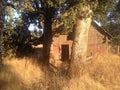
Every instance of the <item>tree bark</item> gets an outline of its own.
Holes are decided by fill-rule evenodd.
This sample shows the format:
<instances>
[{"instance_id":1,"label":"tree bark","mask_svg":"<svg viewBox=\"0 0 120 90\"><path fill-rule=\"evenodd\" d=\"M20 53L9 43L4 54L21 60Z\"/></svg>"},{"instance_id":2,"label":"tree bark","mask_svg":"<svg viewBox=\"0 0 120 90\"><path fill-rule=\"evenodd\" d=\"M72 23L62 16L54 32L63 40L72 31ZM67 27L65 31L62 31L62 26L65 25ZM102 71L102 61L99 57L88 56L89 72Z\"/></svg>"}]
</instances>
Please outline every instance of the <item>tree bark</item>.
<instances>
[{"instance_id":1,"label":"tree bark","mask_svg":"<svg viewBox=\"0 0 120 90\"><path fill-rule=\"evenodd\" d=\"M2 36L4 25L4 18L5 14L4 16L5 12L5 7L4 3L5 5L4 1L1 1L0 6L0 65L2 65Z\"/></svg>"},{"instance_id":2,"label":"tree bark","mask_svg":"<svg viewBox=\"0 0 120 90\"><path fill-rule=\"evenodd\" d=\"M2 31L0 30L0 66L2 64ZM0 28L1 29L1 28Z\"/></svg>"},{"instance_id":3,"label":"tree bark","mask_svg":"<svg viewBox=\"0 0 120 90\"><path fill-rule=\"evenodd\" d=\"M83 71L82 71L84 67L86 59L87 46L88 42L88 34L92 19L91 17L86 17L88 18L77 19L75 28L74 33L74 38L72 48L71 61L69 70L69 74L71 78L73 78L80 77L80 76Z\"/></svg>"},{"instance_id":4,"label":"tree bark","mask_svg":"<svg viewBox=\"0 0 120 90\"><path fill-rule=\"evenodd\" d=\"M50 53L50 49L52 41L52 16L50 11L49 10L51 9L47 9L46 12L44 22L44 37L43 48L44 58L44 62L45 64L49 64Z\"/></svg>"}]
</instances>

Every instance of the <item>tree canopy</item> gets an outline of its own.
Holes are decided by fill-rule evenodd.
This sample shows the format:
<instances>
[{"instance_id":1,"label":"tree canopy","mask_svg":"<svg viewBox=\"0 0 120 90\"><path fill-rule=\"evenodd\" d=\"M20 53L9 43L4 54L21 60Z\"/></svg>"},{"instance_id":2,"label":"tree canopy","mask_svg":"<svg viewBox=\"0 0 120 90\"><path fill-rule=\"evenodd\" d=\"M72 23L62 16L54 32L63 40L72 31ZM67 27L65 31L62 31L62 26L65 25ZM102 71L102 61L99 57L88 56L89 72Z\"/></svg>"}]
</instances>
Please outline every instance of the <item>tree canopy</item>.
<instances>
[{"instance_id":1,"label":"tree canopy","mask_svg":"<svg viewBox=\"0 0 120 90\"><path fill-rule=\"evenodd\" d=\"M46 9L50 9L48 10L52 15L53 20L58 19L59 21L58 17L61 16L61 21L63 21L65 26L71 26L69 25L70 23L73 27L73 23L76 19L77 18L81 16L82 17L87 17L90 15L86 13L88 12L83 10L83 6L89 5L90 9L93 10L93 13L90 13L98 19L102 19L104 16L105 18L109 7L113 4L114 1L115 3L115 0L108 0L110 1L104 0L91 0L93 1L89 0L45 0L47 1L41 0L19 0L21 1L15 0L9 0L8 5L9 6L10 6L15 9L19 11L27 12L28 13L35 17L40 18L38 19L43 20L45 17L45 13ZM67 15L64 15L64 13L66 13L67 11Z\"/></svg>"},{"instance_id":2,"label":"tree canopy","mask_svg":"<svg viewBox=\"0 0 120 90\"><path fill-rule=\"evenodd\" d=\"M70 30L72 31L76 23L76 21L77 19L86 18L92 15L93 19L100 20L108 16L106 16L106 15L109 8L116 0L78 0L7 0L3 2L7 5L6 10L7 15L5 16L6 18L6 25L10 27L12 30L12 31L15 30L20 32L20 34L14 32L15 35L19 36L21 36L17 38L17 41L21 41L26 43L26 39L29 43L30 39L29 35L25 35L31 32L27 31L27 30L32 22L37 23L37 19L40 24L41 21L44 25L42 28L44 29L44 35L46 38L44 41L45 43L51 41L50 38L52 38L52 24L54 23L58 23L56 24L62 23L60 28L62 29L60 30L66 30L65 32L70 32L67 30ZM85 8L88 7L90 8L92 12L88 13L88 10ZM19 17L14 17L16 13L17 15L18 13ZM38 25L40 28L41 26L40 25ZM32 23L31 25L33 25ZM24 33L26 32L26 34ZM11 22L13 23L10 23Z\"/></svg>"}]
</instances>

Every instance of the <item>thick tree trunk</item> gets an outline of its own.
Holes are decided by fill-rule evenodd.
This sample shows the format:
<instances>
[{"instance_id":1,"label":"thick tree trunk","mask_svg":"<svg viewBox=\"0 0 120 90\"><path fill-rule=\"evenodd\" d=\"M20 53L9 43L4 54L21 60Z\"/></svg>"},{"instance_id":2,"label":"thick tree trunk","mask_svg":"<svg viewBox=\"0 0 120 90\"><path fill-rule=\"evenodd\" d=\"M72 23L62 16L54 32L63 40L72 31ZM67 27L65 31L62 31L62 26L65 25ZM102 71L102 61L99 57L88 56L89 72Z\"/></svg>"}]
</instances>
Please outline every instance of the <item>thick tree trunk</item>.
<instances>
[{"instance_id":1,"label":"thick tree trunk","mask_svg":"<svg viewBox=\"0 0 120 90\"><path fill-rule=\"evenodd\" d=\"M49 64L50 53L50 49L52 41L52 19L51 12L47 11L46 12L44 24L44 37L43 48L44 58L44 62L45 64Z\"/></svg>"},{"instance_id":2,"label":"thick tree trunk","mask_svg":"<svg viewBox=\"0 0 120 90\"><path fill-rule=\"evenodd\" d=\"M81 75L82 71L82 70L84 67L84 66L86 59L87 46L88 42L88 34L92 19L91 17L87 17L89 18L85 18L79 19L77 20L74 33L74 37L72 49L71 64L70 63L69 73L71 78L79 77Z\"/></svg>"}]
</instances>

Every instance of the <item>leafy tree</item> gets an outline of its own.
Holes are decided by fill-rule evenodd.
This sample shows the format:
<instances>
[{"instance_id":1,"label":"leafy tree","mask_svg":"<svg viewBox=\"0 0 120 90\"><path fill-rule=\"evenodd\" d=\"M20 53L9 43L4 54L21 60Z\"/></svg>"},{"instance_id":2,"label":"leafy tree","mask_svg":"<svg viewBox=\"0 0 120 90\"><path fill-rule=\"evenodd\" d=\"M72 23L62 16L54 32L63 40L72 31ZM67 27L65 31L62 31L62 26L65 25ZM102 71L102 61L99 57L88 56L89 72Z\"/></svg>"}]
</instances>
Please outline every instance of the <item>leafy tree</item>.
<instances>
[{"instance_id":1,"label":"leafy tree","mask_svg":"<svg viewBox=\"0 0 120 90\"><path fill-rule=\"evenodd\" d=\"M5 31L3 33L3 56L13 56L17 54L17 56L22 52L23 55L23 52L22 51L24 50L24 52L29 50L30 49L32 44L36 44L36 41L38 44L38 40L37 39L41 37L42 32L38 31L40 32L33 32L33 34L31 34L31 33L28 29L29 26L31 22L33 22L34 20L34 23L38 24L37 30L38 29L39 25L40 27L39 22L36 21L36 17L31 17L33 16L28 13L27 14L28 10L31 10L31 8L27 9L25 8L28 8L27 5L21 4L25 2L23 1L17 1L7 0L5 1L4 2L6 6L7 6L5 10L6 14L5 13L4 27ZM23 10L26 9L26 11ZM32 21L30 22L28 21Z\"/></svg>"},{"instance_id":2,"label":"leafy tree","mask_svg":"<svg viewBox=\"0 0 120 90\"><path fill-rule=\"evenodd\" d=\"M88 32L93 18L100 19L104 18L103 15L105 15L108 9L115 1L115 0L77 0L26 0L22 1L22 0L20 1L24 3L20 5L23 7L20 7L19 3L18 6L24 11L35 17L39 18L39 19L44 21L44 44L43 42L44 50L45 62L47 62L48 64L49 56L50 47L52 40L52 24L55 20L56 19L63 23L64 26L66 26L66 29L74 28L74 37L72 51L72 55L71 62L70 66L69 73L73 78L75 77L79 77L82 63L82 66L85 61L86 52L87 48ZM58 17L58 16L61 18L55 18ZM56 15L57 12L57 16Z\"/></svg>"},{"instance_id":3,"label":"leafy tree","mask_svg":"<svg viewBox=\"0 0 120 90\"><path fill-rule=\"evenodd\" d=\"M92 19L95 18L99 20L100 20L105 17L102 17L103 14L104 16L108 13L107 12L111 5L112 4L116 1L114 0L109 0L111 1L103 0L76 0L77 4L73 7L71 8L74 10L70 10L74 12L76 11L76 13L71 13L76 15L74 16L78 18L75 19L76 23L75 21L74 37L72 51L71 63L69 71L69 75L70 74L72 78L79 77L81 74L80 70L83 71L80 69L84 67L84 64L86 59L87 43L88 38L88 34Z\"/></svg>"},{"instance_id":4,"label":"leafy tree","mask_svg":"<svg viewBox=\"0 0 120 90\"><path fill-rule=\"evenodd\" d=\"M3 55L4 56L9 56L7 55L12 56L14 56L16 52L16 49L17 47L13 41L18 38L13 38L14 31L16 27L17 24L20 23L21 23L21 21L19 17L16 18L15 15L16 10L9 5L7 5L7 4L4 0L4 4L6 5L6 8L4 8L5 15L4 16L4 31L2 32L3 36L2 35L3 41L2 40L3 45L2 43L3 51L2 49Z\"/></svg>"},{"instance_id":5,"label":"leafy tree","mask_svg":"<svg viewBox=\"0 0 120 90\"><path fill-rule=\"evenodd\" d=\"M118 51L119 53L120 39L120 29L119 31L120 27L119 28L120 24L120 18L119 20L120 16L120 0L117 0L115 4L114 3L114 7L110 7L112 8L110 9L108 14L108 18L106 22L108 22L105 24L107 25L103 27L107 28L108 31L112 36L111 44L114 48L114 46L118 46Z\"/></svg>"}]
</instances>

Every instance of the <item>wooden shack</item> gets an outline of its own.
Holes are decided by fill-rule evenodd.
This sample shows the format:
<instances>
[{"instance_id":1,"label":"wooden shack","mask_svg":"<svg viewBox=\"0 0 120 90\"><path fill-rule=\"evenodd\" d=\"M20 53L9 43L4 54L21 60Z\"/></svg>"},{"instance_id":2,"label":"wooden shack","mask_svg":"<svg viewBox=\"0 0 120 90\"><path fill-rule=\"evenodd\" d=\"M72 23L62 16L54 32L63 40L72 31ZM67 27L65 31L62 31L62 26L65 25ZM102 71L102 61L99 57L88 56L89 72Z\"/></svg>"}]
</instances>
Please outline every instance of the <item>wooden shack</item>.
<instances>
[{"instance_id":1,"label":"wooden shack","mask_svg":"<svg viewBox=\"0 0 120 90\"><path fill-rule=\"evenodd\" d=\"M98 54L104 54L108 52L108 44L109 40L111 37L111 35L104 30L104 29L99 26L94 22L92 22L89 32L88 39L87 55L86 57L90 57L95 55ZM72 41L73 43L72 38L69 38L72 36L66 35L57 35L59 36L54 36L53 39L51 50L52 55L54 56L54 60L60 60L62 61L69 60L71 55Z\"/></svg>"}]
</instances>

